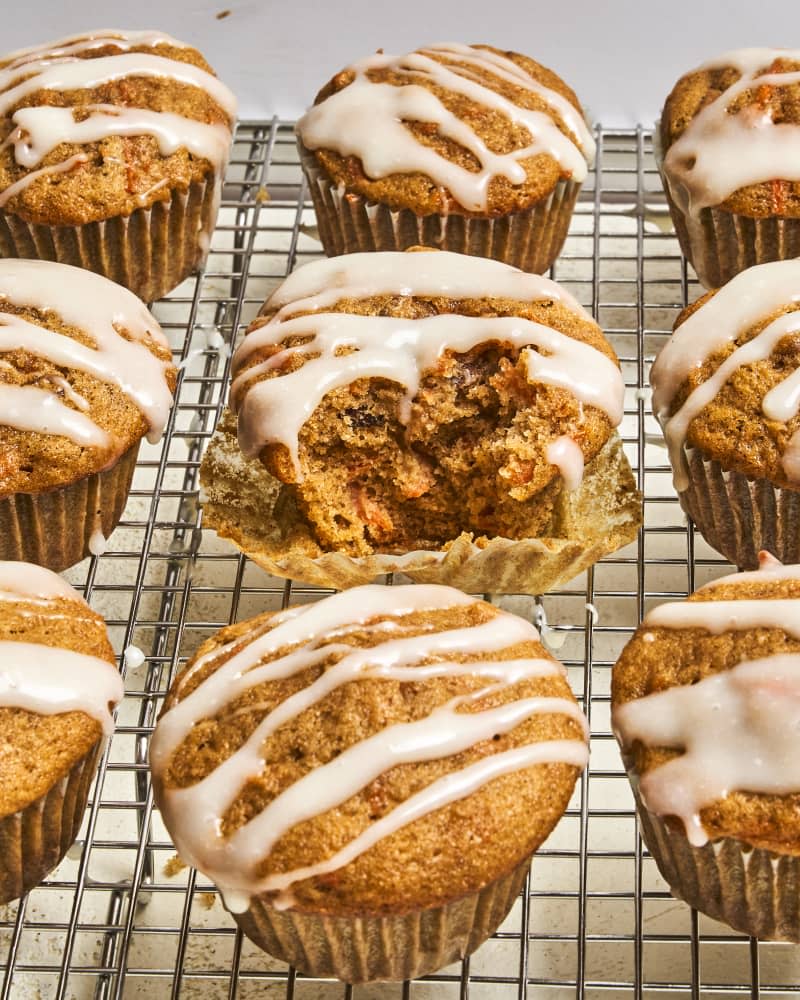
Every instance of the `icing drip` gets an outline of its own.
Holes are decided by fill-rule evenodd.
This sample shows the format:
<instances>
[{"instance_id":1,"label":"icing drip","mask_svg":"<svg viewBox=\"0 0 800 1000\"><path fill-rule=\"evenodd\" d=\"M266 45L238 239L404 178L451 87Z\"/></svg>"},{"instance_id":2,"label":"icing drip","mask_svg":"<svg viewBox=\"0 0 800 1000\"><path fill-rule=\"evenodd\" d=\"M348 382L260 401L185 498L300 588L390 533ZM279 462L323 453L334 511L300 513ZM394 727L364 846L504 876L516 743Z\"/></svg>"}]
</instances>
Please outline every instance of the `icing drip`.
<instances>
[{"instance_id":1,"label":"icing drip","mask_svg":"<svg viewBox=\"0 0 800 1000\"><path fill-rule=\"evenodd\" d=\"M563 714L586 724L574 701L553 697L524 698L484 711L460 712L459 708L524 679L563 673L561 665L545 659L454 661L455 656L504 650L516 643L539 638L533 625L503 612L479 625L405 637L397 619L410 612L473 604L473 599L449 588L425 585L389 588L372 586L355 588L314 605L297 608L271 619L275 627L246 641L241 638L196 660L183 682L227 652L233 655L161 718L151 741L151 765L156 775L165 771L173 754L195 724L218 713L223 706L257 684L297 674L337 654L339 658L306 687L293 694L267 715L245 743L206 777L188 788L164 790L160 807L181 856L215 879L231 909L246 909L250 895L265 891L284 893L294 882L339 868L409 822L470 794L497 776L538 763L561 761L582 768L587 760L587 746L580 740L552 741L497 754L435 782L400 805L334 855L311 867L260 879L255 871L277 841L292 827L341 804L397 764L449 757L497 734L507 732L541 711ZM342 685L358 679L381 678L418 682L432 676L480 676L491 682L478 691L453 698L421 720L394 724L348 748L328 763L308 772L226 840L220 835L221 819L251 777L264 770L263 743L272 733ZM337 641L355 629L378 636L377 644L366 649Z\"/></svg>"},{"instance_id":2,"label":"icing drip","mask_svg":"<svg viewBox=\"0 0 800 1000\"><path fill-rule=\"evenodd\" d=\"M695 684L671 688L614 708L614 725L624 746L638 740L647 746L682 749L682 755L650 770L640 779L640 792L646 807L658 815L675 815L683 821L690 844L700 847L709 840L700 818L700 810L736 790L762 794L788 794L800 791L797 761L800 754L800 655L784 653L740 663L730 670L707 677Z\"/></svg>"},{"instance_id":3,"label":"icing drip","mask_svg":"<svg viewBox=\"0 0 800 1000\"><path fill-rule=\"evenodd\" d=\"M468 211L487 211L489 185L494 178L503 177L515 185L523 184L527 175L522 161L545 152L557 161L564 174L581 183L594 156L594 143L580 112L571 103L537 81L513 61L501 55L465 45L441 44L402 56L377 54L348 67L354 75L352 82L310 109L300 120L296 129L308 149L328 149L359 158L368 177L380 178L397 173L423 173L448 192ZM402 86L372 82L368 74L376 70L388 70L411 79L423 79L448 92L458 94L483 107L504 115L513 124L526 128L532 140L529 145L505 154L493 153L467 122L461 120L430 90L414 82ZM439 134L457 143L477 158L481 169L473 172L450 161L436 151L420 143L404 123L411 121L435 123ZM542 98L550 111L534 111L516 103L485 83L474 69L491 73L500 83L510 83ZM561 131L554 116L562 121L568 132Z\"/></svg>"},{"instance_id":4,"label":"icing drip","mask_svg":"<svg viewBox=\"0 0 800 1000\"><path fill-rule=\"evenodd\" d=\"M0 707L20 708L39 714L58 714L71 711L81 711L97 720L101 725L105 734L110 735L114 728L110 708L121 700L124 692L122 680L115 667L107 661L66 649L18 641L0 641Z\"/></svg>"},{"instance_id":5,"label":"icing drip","mask_svg":"<svg viewBox=\"0 0 800 1000\"><path fill-rule=\"evenodd\" d=\"M203 89L233 122L236 116L236 98L212 73L185 62L153 54L125 51L135 46L154 47L161 43L185 47L168 36L154 32L102 33L18 51L11 62L0 70L0 117L7 116L15 106L40 90L68 91L90 89L109 82L129 78L159 78ZM81 113L91 112L84 120L76 121L72 107L30 106L17 109L10 117L14 127L2 146L13 145L15 162L31 171L0 193L0 207L43 174L68 171L87 158L81 153L54 165L33 169L61 143L82 144L98 142L110 136L149 135L156 139L162 156L168 156L181 147L211 163L219 179L227 162L231 138L230 126L204 123L173 113L124 106L102 105L80 106ZM123 50L114 55L92 58L89 53L108 44Z\"/></svg>"},{"instance_id":6,"label":"icing drip","mask_svg":"<svg viewBox=\"0 0 800 1000\"><path fill-rule=\"evenodd\" d=\"M24 562L12 561L0 561L0 600L12 600L29 599L38 602L48 602L58 598L62 598L85 604L83 598L59 576L46 568Z\"/></svg>"},{"instance_id":7,"label":"icing drip","mask_svg":"<svg viewBox=\"0 0 800 1000\"><path fill-rule=\"evenodd\" d=\"M0 309L3 299L17 306L55 312L66 323L86 332L96 344L92 349L73 339L27 321L15 314L0 312L0 353L24 350L63 368L85 372L101 381L116 385L141 411L151 427L147 439L155 443L161 436L173 401L166 375L171 363L159 359L145 346L149 341L168 350L168 344L158 324L140 300L126 289L83 269L42 261L0 260ZM109 446L110 437L83 413L85 400L55 383L52 391L35 387L0 384L0 424L47 434L61 434L80 444L101 448ZM77 410L66 405L57 395L58 390ZM123 338L116 328L124 329L131 339Z\"/></svg>"},{"instance_id":8,"label":"icing drip","mask_svg":"<svg viewBox=\"0 0 800 1000\"><path fill-rule=\"evenodd\" d=\"M545 455L547 461L557 466L564 480L565 488L571 492L579 488L583 479L584 465L584 458L583 453L578 444L571 438L567 436L560 436L547 447Z\"/></svg>"},{"instance_id":9,"label":"icing drip","mask_svg":"<svg viewBox=\"0 0 800 1000\"><path fill-rule=\"evenodd\" d=\"M733 68L740 74L737 80L697 114L682 134L669 148L664 159L664 174L673 198L682 211L696 220L703 209L720 204L736 191L746 186L773 180L800 181L800 124L773 122L770 108L752 104L733 115L727 110L743 92L765 88L781 88L800 83L800 72L769 72L775 60L800 61L800 50L751 48L732 51L702 66L698 70Z\"/></svg>"},{"instance_id":10,"label":"icing drip","mask_svg":"<svg viewBox=\"0 0 800 1000\"><path fill-rule=\"evenodd\" d=\"M764 599L666 603L655 608L646 615L643 622L646 626L673 629L703 629L715 635L732 630L741 631L758 628L768 628L781 629L795 638L800 639L800 600L790 598L786 599Z\"/></svg>"},{"instance_id":11,"label":"icing drip","mask_svg":"<svg viewBox=\"0 0 800 1000\"><path fill-rule=\"evenodd\" d=\"M800 261L790 260L755 266L735 276L677 328L652 365L653 409L663 429L670 455L676 489L683 492L688 485L683 449L691 421L710 403L732 375L741 367L768 358L782 338L800 332L800 311L784 313L763 329L758 335L736 349L705 382L690 393L682 407L670 416L671 404L681 384L714 353L721 350L771 313L800 300ZM796 370L766 395L761 409L768 419L786 423L800 412L800 374ZM782 465L789 479L800 482L800 436L794 434L783 452Z\"/></svg>"},{"instance_id":12,"label":"icing drip","mask_svg":"<svg viewBox=\"0 0 800 1000\"><path fill-rule=\"evenodd\" d=\"M297 313L321 309L343 299L382 294L467 297L512 296L530 301L563 296L547 279L534 280L504 265L486 267L486 284L479 284L487 261L443 252L432 254L367 254L316 268L315 273L289 280L270 300L267 307L280 307L268 322L252 330L234 356L233 404L238 413L239 442L244 454L254 458L267 443L280 442L288 448L298 473L298 437L302 426L329 391L365 377L381 377L400 383L406 390L399 417L406 423L423 371L434 367L444 351L465 352L482 343L498 341L526 351L529 381L565 388L581 402L601 408L615 427L622 419L623 383L619 368L597 349L547 326L517 317L476 317L448 314L413 320L394 317L353 315L349 313L317 311L311 316ZM242 367L253 352L268 345L276 346L295 334L311 338L304 344L279 351L265 361L242 371ZM316 354L295 371L258 381L258 376L279 369L297 355ZM572 482L575 478L576 458L568 458ZM457 274L467 261L473 261L465 276ZM338 353L342 347L352 348L349 354ZM392 258L374 264L373 258Z\"/></svg>"}]
</instances>

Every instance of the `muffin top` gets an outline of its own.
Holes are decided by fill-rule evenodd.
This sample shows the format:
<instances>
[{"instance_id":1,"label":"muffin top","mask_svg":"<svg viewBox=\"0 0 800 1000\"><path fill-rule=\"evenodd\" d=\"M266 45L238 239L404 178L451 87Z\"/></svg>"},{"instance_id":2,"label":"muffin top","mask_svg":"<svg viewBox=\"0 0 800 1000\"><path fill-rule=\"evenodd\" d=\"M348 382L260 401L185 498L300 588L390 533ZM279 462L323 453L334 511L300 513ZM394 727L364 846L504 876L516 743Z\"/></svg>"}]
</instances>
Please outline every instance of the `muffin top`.
<instances>
[{"instance_id":1,"label":"muffin top","mask_svg":"<svg viewBox=\"0 0 800 1000\"><path fill-rule=\"evenodd\" d=\"M0 260L0 498L19 492L31 493L64 486L108 467L145 435L153 442L161 436L169 414L176 377L169 346L156 320L136 296L105 278L79 268L44 261Z\"/></svg>"},{"instance_id":2,"label":"muffin top","mask_svg":"<svg viewBox=\"0 0 800 1000\"><path fill-rule=\"evenodd\" d=\"M297 130L302 143L334 185L395 209L407 208L419 215L456 213L497 216L527 209L549 195L561 179L583 180L594 156L594 144L575 93L554 73L526 56L493 48L450 43L429 46L401 56L379 53L358 61L335 76L318 94L314 105L298 122Z\"/></svg>"},{"instance_id":3,"label":"muffin top","mask_svg":"<svg viewBox=\"0 0 800 1000\"><path fill-rule=\"evenodd\" d=\"M160 32L111 30L83 34L11 53L0 59L0 208L30 222L48 225L78 225L121 216L166 200L213 173L219 184L228 158L237 101L196 50Z\"/></svg>"},{"instance_id":4,"label":"muffin top","mask_svg":"<svg viewBox=\"0 0 800 1000\"><path fill-rule=\"evenodd\" d=\"M800 216L800 50L751 48L729 52L682 76L665 102L660 124L664 174L673 200L684 213L697 217L704 208L714 207L750 217Z\"/></svg>"},{"instance_id":5,"label":"muffin top","mask_svg":"<svg viewBox=\"0 0 800 1000\"><path fill-rule=\"evenodd\" d=\"M800 487L800 309L800 260L788 260L758 265L736 275L719 290L711 291L681 313L670 338L652 366L653 410L662 426L669 449L677 490L689 486L682 451L684 444L698 448L727 469L796 489Z\"/></svg>"},{"instance_id":6,"label":"muffin top","mask_svg":"<svg viewBox=\"0 0 800 1000\"><path fill-rule=\"evenodd\" d=\"M0 818L15 813L41 797L93 748L103 734L109 735L114 728L110 711L123 696L123 687L102 617L95 613L70 586L50 570L20 562L0 562Z\"/></svg>"},{"instance_id":7,"label":"muffin top","mask_svg":"<svg viewBox=\"0 0 800 1000\"><path fill-rule=\"evenodd\" d=\"M662 605L650 612L622 653L612 673L612 722L626 758L637 777L642 798L650 812L682 820L689 841L697 846L721 837L732 837L756 847L800 855L800 778L796 767L800 747L800 566L784 566L762 551L759 571L729 575L701 588L686 601Z\"/></svg>"},{"instance_id":8,"label":"muffin top","mask_svg":"<svg viewBox=\"0 0 800 1000\"><path fill-rule=\"evenodd\" d=\"M598 326L567 291L545 277L526 273L500 262L442 251L358 253L317 261L295 271L269 298L235 355L231 405L238 413L239 442L246 457L260 456L274 476L289 484L302 478L305 449L303 427L328 392L364 379L400 384L399 419L411 433L421 415L426 374L458 377L469 390L470 372L449 372L454 360L483 345L497 347L504 356L497 379L514 379L518 411L524 410L535 426L526 432L527 463L524 479L519 469L499 473L512 489L516 478L538 491L560 474L575 487L580 483L584 462L599 452L622 417L624 386L617 359ZM476 385L469 391L491 393L492 386Z\"/></svg>"},{"instance_id":9,"label":"muffin top","mask_svg":"<svg viewBox=\"0 0 800 1000\"><path fill-rule=\"evenodd\" d=\"M203 645L174 683L152 739L150 754L157 803L181 857L215 879L230 910L245 910L252 895L265 894L278 906L338 915L397 913L440 904L479 889L512 870L540 845L565 809L577 776L587 760L585 721L572 696L563 667L545 651L532 624L446 586L358 587L313 604L264 615L224 629Z\"/></svg>"}]
</instances>

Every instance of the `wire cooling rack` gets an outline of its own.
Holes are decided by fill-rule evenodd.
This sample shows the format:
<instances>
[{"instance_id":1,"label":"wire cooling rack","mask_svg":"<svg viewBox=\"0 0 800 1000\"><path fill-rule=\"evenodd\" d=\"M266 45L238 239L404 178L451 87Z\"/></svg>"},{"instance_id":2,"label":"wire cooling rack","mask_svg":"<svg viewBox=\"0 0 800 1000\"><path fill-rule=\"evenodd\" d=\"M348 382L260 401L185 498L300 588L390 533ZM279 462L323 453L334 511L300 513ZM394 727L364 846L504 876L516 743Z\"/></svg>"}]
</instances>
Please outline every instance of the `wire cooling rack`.
<instances>
[{"instance_id":1,"label":"wire cooling rack","mask_svg":"<svg viewBox=\"0 0 800 1000\"><path fill-rule=\"evenodd\" d=\"M647 498L640 540L542 601L519 596L498 599L504 607L544 624L545 639L567 665L574 688L592 722L592 759L565 817L536 857L526 889L497 934L469 959L417 982L356 987L304 978L243 940L210 882L180 865L153 804L147 768L147 742L170 679L203 640L221 626L270 608L320 597L321 591L271 578L203 528L197 493L199 460L225 401L231 347L275 284L294 267L321 254L295 151L291 122L241 123L207 269L154 307L182 369L176 403L162 444L143 447L125 517L104 552L66 574L106 618L126 675L126 693L77 844L48 880L21 902L0 908L0 1000L219 998L486 1000L537 998L798 997L800 947L752 942L673 900L639 841L632 800L609 724L609 669L646 609L666 599L678 598L728 568L687 525L677 503L645 389L650 362L683 305L699 294L674 240L653 161L651 135L644 131L598 131L598 163L581 196L565 249L553 273L592 311L621 357L628 390L622 433L628 455ZM133 645L145 654L144 662L122 653Z\"/></svg>"}]
</instances>

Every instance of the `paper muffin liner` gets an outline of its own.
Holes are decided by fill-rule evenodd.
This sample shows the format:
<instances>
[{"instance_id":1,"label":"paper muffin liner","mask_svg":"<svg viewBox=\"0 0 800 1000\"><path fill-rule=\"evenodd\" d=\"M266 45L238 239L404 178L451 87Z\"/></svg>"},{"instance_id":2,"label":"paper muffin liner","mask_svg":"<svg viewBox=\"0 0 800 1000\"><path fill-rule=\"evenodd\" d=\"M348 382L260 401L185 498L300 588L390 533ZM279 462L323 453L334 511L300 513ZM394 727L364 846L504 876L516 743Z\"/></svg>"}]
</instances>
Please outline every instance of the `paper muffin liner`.
<instances>
[{"instance_id":1,"label":"paper muffin liner","mask_svg":"<svg viewBox=\"0 0 800 1000\"><path fill-rule=\"evenodd\" d=\"M689 487L679 494L681 507L692 519L706 541L741 570L758 569L758 552L764 548L786 564L800 563L800 492L776 486L767 480L750 478L741 473L725 469L698 449L687 447L682 451L688 467Z\"/></svg>"},{"instance_id":2,"label":"paper muffin liner","mask_svg":"<svg viewBox=\"0 0 800 1000\"><path fill-rule=\"evenodd\" d=\"M99 541L97 532L108 538L120 520L128 497L140 445L138 441L110 467L63 487L36 493L17 493L0 499L0 560L8 560L32 562L59 572L73 565L89 555L92 536Z\"/></svg>"},{"instance_id":3,"label":"paper muffin liner","mask_svg":"<svg viewBox=\"0 0 800 1000\"><path fill-rule=\"evenodd\" d=\"M696 847L690 844L680 825L674 825L649 811L640 798L637 775L629 767L628 774L634 794L642 837L672 893L699 911L745 934L769 940L800 942L800 857L770 851L727 837Z\"/></svg>"},{"instance_id":4,"label":"paper muffin liner","mask_svg":"<svg viewBox=\"0 0 800 1000\"><path fill-rule=\"evenodd\" d=\"M300 158L315 209L320 240L328 257L359 251L381 251L404 250L414 246L425 246L499 260L528 272L543 273L552 265L562 249L581 185L574 181L560 181L549 195L529 209L494 218L482 218L453 213L448 215L434 214L420 216L409 209L393 210L382 204L370 203L360 195L349 193L331 183L317 165L315 158L298 142Z\"/></svg>"},{"instance_id":5,"label":"paper muffin liner","mask_svg":"<svg viewBox=\"0 0 800 1000\"><path fill-rule=\"evenodd\" d=\"M542 593L582 572L601 558L636 539L642 516L641 498L618 436L614 433L600 454L587 465L581 487L573 493L563 492L558 503L558 533L548 537L475 539L465 532L438 550L419 550L401 554L375 554L358 558L341 552L321 552L308 525L299 516L288 532L278 526L273 512L282 486L258 461L245 459L238 446L235 415L226 410L201 464L205 525L231 541L260 566L273 575L341 590L367 583L382 574L400 572L416 582L446 584L471 593Z\"/></svg>"},{"instance_id":6,"label":"paper muffin liner","mask_svg":"<svg viewBox=\"0 0 800 1000\"><path fill-rule=\"evenodd\" d=\"M11 212L0 209L0 257L47 260L79 267L98 273L129 289L147 303L166 295L201 265L207 254L219 204L219 179L214 175L193 183L184 191L174 191L169 199L135 211L131 215L72 226L53 226L28 222Z\"/></svg>"},{"instance_id":7,"label":"paper muffin liner","mask_svg":"<svg viewBox=\"0 0 800 1000\"><path fill-rule=\"evenodd\" d=\"M522 889L530 864L529 856L507 874L479 891L440 906L402 914L351 916L334 916L276 908L260 897L255 897L246 913L232 915L243 932L262 949L311 976L332 976L347 983L357 983L413 979L441 968L475 951L502 923Z\"/></svg>"},{"instance_id":8,"label":"paper muffin liner","mask_svg":"<svg viewBox=\"0 0 800 1000\"><path fill-rule=\"evenodd\" d=\"M90 787L97 767L98 757L102 744L101 739L91 751L74 765L69 772L45 794L20 811L0 818L0 905L20 897L40 883L61 861L77 836L86 807Z\"/></svg>"},{"instance_id":9,"label":"paper muffin liner","mask_svg":"<svg viewBox=\"0 0 800 1000\"><path fill-rule=\"evenodd\" d=\"M800 218L776 217L754 218L712 207L704 209L695 217L683 211L673 200L663 164L659 120L655 127L653 141L654 158L661 177L667 203L682 253L693 266L702 285L708 289L717 288L748 267L767 262L794 258L800 256Z\"/></svg>"}]
</instances>

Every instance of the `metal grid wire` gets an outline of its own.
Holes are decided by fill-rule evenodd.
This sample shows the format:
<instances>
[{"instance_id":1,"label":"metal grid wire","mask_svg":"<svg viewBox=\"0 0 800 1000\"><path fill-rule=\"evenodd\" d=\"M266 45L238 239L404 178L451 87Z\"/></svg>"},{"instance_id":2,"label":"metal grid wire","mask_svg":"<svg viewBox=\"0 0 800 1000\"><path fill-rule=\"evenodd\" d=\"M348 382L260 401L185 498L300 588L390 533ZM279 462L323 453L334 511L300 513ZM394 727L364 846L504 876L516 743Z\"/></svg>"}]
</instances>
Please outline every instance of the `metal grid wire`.
<instances>
[{"instance_id":1,"label":"metal grid wire","mask_svg":"<svg viewBox=\"0 0 800 1000\"><path fill-rule=\"evenodd\" d=\"M0 908L0 998L54 998L238 998L476 1000L706 996L796 997L800 980L800 947L752 942L674 901L639 840L631 795L609 727L609 669L646 609L666 599L681 597L727 567L686 524L677 503L645 391L648 365L684 304L699 294L674 240L653 161L651 135L643 130L598 131L598 160L582 194L555 277L594 313L621 357L628 391L622 437L646 498L645 525L636 544L604 560L581 578L541 599L507 596L497 602L546 626L545 639L566 664L592 725L592 761L561 824L535 858L532 876L501 930L468 960L414 983L345 987L340 982L308 980L243 940L209 881L180 865L153 804L146 762L148 738L172 676L204 639L221 626L270 608L316 599L321 591L271 578L209 532L202 533L197 487L199 459L224 403L229 369L229 346L236 341L272 287L295 266L320 255L311 207L305 198L290 122L240 124L208 268L154 307L182 369L176 403L162 444L143 448L126 514L102 557L93 557L66 574L107 620L117 653L135 644L147 657L140 667L131 659L115 734L104 756L78 842L57 870L24 900Z\"/></svg>"}]
</instances>

